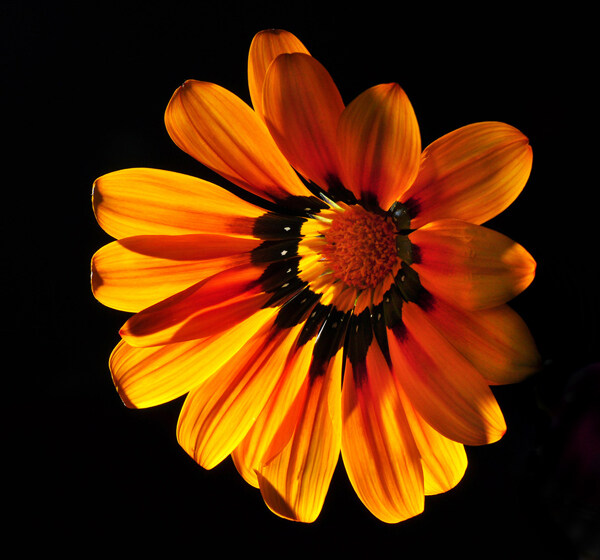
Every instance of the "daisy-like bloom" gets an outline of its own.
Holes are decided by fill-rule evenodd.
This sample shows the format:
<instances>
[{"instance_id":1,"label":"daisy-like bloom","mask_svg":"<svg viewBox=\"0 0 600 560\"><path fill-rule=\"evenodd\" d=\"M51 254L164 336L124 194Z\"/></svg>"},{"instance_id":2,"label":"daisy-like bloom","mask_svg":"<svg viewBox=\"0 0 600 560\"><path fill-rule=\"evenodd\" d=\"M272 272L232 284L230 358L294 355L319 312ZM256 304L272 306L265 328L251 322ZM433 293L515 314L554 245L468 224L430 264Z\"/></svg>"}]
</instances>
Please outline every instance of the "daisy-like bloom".
<instances>
[{"instance_id":1,"label":"daisy-like bloom","mask_svg":"<svg viewBox=\"0 0 600 560\"><path fill-rule=\"evenodd\" d=\"M527 183L533 157L527 138L513 127L497 122L476 123L449 133L422 150L417 118L404 91L396 83L374 86L345 106L330 75L293 34L273 29L256 35L249 50L249 86L253 109L234 94L215 84L189 80L174 93L165 113L166 128L177 146L252 196L244 197L198 178L156 169L128 169L103 175L94 183L93 204L98 223L117 240L101 248L93 257L92 288L97 299L107 306L135 313L119 331L122 338L109 359L112 376L123 402L130 407L152 407L186 394L176 433L183 450L209 470L231 455L242 478L259 489L268 507L282 517L309 523L318 517L340 454L353 487L365 506L383 522L395 523L422 512L425 495L445 492L459 483L467 464L464 445L488 444L501 438L507 426L489 385L517 382L538 368L539 356L527 326L505 303L526 288L534 277L535 261L522 246L481 224L509 206Z\"/></svg>"}]
</instances>

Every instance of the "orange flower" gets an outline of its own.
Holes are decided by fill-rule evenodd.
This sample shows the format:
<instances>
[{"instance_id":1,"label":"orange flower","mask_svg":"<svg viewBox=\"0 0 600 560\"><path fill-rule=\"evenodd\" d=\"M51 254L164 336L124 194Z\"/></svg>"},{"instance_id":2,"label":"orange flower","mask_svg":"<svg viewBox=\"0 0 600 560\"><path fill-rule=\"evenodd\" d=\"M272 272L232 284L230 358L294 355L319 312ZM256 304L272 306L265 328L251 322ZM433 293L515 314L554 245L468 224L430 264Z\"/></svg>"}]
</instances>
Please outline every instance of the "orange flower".
<instances>
[{"instance_id":1,"label":"orange flower","mask_svg":"<svg viewBox=\"0 0 600 560\"><path fill-rule=\"evenodd\" d=\"M422 512L425 495L447 491L459 482L468 464L463 445L481 445L500 439L506 424L489 385L517 382L538 368L539 357L527 326L505 303L526 288L534 277L535 261L523 247L481 224L504 210L521 193L530 173L532 154L527 138L513 127L497 122L476 123L447 134L422 151L418 122L405 92L396 84L375 85L345 107L331 76L294 35L271 29L255 36L249 54L249 86L254 110L232 93L212 83L188 81L174 93L165 114L167 131L180 148L251 195L241 198L220 187L197 178L155 169L129 169L107 174L94 182L93 205L100 227L117 239L93 255L92 289L97 299L109 307L136 313L121 327L121 339L109 361L117 392L128 407L151 407L187 394L176 430L179 444L201 465L210 470L230 454L244 480L259 488L267 505L279 516L311 523L320 513L340 452L352 485L367 508L383 522L397 522Z\"/></svg>"}]
</instances>

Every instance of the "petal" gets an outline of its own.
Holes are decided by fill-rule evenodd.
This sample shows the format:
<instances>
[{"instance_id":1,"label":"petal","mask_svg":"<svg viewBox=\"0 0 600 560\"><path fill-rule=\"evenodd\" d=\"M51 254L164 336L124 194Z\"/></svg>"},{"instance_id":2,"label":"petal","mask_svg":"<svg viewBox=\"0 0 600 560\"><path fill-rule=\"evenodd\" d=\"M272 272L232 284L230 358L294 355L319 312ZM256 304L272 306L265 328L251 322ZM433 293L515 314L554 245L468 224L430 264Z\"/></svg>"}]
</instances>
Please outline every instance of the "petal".
<instances>
[{"instance_id":1,"label":"petal","mask_svg":"<svg viewBox=\"0 0 600 560\"><path fill-rule=\"evenodd\" d=\"M344 108L341 96L328 72L317 60L306 54L281 54L271 65L264 81L264 116L270 132L290 164L307 179L326 189L332 181L332 177L337 178L339 173L337 159L336 134L339 118Z\"/></svg>"},{"instance_id":2,"label":"petal","mask_svg":"<svg viewBox=\"0 0 600 560\"><path fill-rule=\"evenodd\" d=\"M259 115L263 116L263 84L267 70L272 61L280 54L298 52L309 54L307 49L298 38L288 31L277 29L271 29L262 31L255 35L251 43L250 48L248 62L248 76L250 96L254 109Z\"/></svg>"},{"instance_id":3,"label":"petal","mask_svg":"<svg viewBox=\"0 0 600 560\"><path fill-rule=\"evenodd\" d=\"M417 174L420 160L421 141L417 120L412 107L404 91L396 84L386 84L370 88L350 103L341 116L338 131L338 144L343 184L360 199L370 202L375 202L386 211L412 183Z\"/></svg>"},{"instance_id":4,"label":"petal","mask_svg":"<svg viewBox=\"0 0 600 560\"><path fill-rule=\"evenodd\" d=\"M340 392L343 351L341 348L329 363L325 372L321 375L307 377L271 446L273 451L264 456L264 465L257 474L262 496L269 508L280 517L303 522L313 522L319 515L339 457L341 441L341 397Z\"/></svg>"},{"instance_id":5,"label":"petal","mask_svg":"<svg viewBox=\"0 0 600 560\"><path fill-rule=\"evenodd\" d=\"M180 413L177 431L178 441L187 453L204 468L213 468L229 455L242 440L262 410L276 385L286 364L287 356L302 326L281 330L270 321L218 372L189 394Z\"/></svg>"},{"instance_id":6,"label":"petal","mask_svg":"<svg viewBox=\"0 0 600 560\"><path fill-rule=\"evenodd\" d=\"M412 266L419 275L423 287L435 295L453 304L466 309L481 309L500 305L505 303L523 291L534 279L536 263L530 254L520 245L502 234L484 227L457 220L441 220L427 225L410 234L410 240L418 249L419 258Z\"/></svg>"},{"instance_id":7,"label":"petal","mask_svg":"<svg viewBox=\"0 0 600 560\"><path fill-rule=\"evenodd\" d=\"M140 312L127 321L120 331L121 336L132 346L155 346L201 338L212 335L227 329L247 318L257 311L269 300L270 296L264 293L259 279L264 271L264 267L249 264L232 268L203 280L187 289Z\"/></svg>"},{"instance_id":8,"label":"petal","mask_svg":"<svg viewBox=\"0 0 600 560\"><path fill-rule=\"evenodd\" d=\"M482 122L463 127L440 138L427 147L423 153L420 172L412 187L401 197L402 202L410 200L416 211L410 227L417 228L430 221L448 218L453 218L480 224L496 216L510 205L522 191L528 179L532 164L532 151L527 139L520 131L506 124L497 122Z\"/></svg>"},{"instance_id":9,"label":"petal","mask_svg":"<svg viewBox=\"0 0 600 560\"><path fill-rule=\"evenodd\" d=\"M460 481L465 473L468 462L464 446L443 436L426 423L416 411L403 391L399 389L410 429L418 449L422 463L424 482L424 495L432 495L445 492L455 487Z\"/></svg>"},{"instance_id":10,"label":"petal","mask_svg":"<svg viewBox=\"0 0 600 560\"><path fill-rule=\"evenodd\" d=\"M121 170L104 175L95 181L93 192L93 208L99 224L110 235L116 238L147 234L178 235L201 233L218 233L250 236L256 218L266 212L216 185L187 175L154 169L137 168Z\"/></svg>"},{"instance_id":11,"label":"petal","mask_svg":"<svg viewBox=\"0 0 600 560\"><path fill-rule=\"evenodd\" d=\"M488 309L471 312L456 308L438 299L433 299L427 307L427 313L436 329L464 356L469 360L485 379L494 384L503 384L519 382L529 375L539 370L541 366L541 359L532 336L525 323L517 313L506 305Z\"/></svg>"},{"instance_id":12,"label":"petal","mask_svg":"<svg viewBox=\"0 0 600 560\"><path fill-rule=\"evenodd\" d=\"M316 338L297 347L288 357L284 372L278 384L260 415L244 439L231 455L238 471L248 483L258 488L259 484L256 472L263 467L263 458L282 423L291 408L308 373Z\"/></svg>"},{"instance_id":13,"label":"petal","mask_svg":"<svg viewBox=\"0 0 600 560\"><path fill-rule=\"evenodd\" d=\"M189 80L176 91L170 101L165 114L166 127L173 141L184 151L228 180L248 191L274 202L285 201L290 195L307 196L311 195L280 152L261 119L246 103L229 91L215 84Z\"/></svg>"},{"instance_id":14,"label":"petal","mask_svg":"<svg viewBox=\"0 0 600 560\"><path fill-rule=\"evenodd\" d=\"M415 444L394 379L377 343L373 340L363 363L352 364L350 358L346 363L343 386L342 403L343 432L342 439L342 457L351 483L363 503L377 518L388 523L396 523L421 513L424 507L423 471L418 450Z\"/></svg>"},{"instance_id":15,"label":"petal","mask_svg":"<svg viewBox=\"0 0 600 560\"><path fill-rule=\"evenodd\" d=\"M447 438L468 445L481 445L499 440L505 432L506 427L501 411L487 383L467 360L447 341L432 326L425 312L417 304L408 303L403 306L403 322L388 331L388 341L393 370L406 394L421 417L432 427Z\"/></svg>"},{"instance_id":16,"label":"petal","mask_svg":"<svg viewBox=\"0 0 600 560\"><path fill-rule=\"evenodd\" d=\"M178 236L139 236L126 238L110 243L96 252L92 260L92 289L95 297L104 305L124 311L137 312L177 293L208 277L232 267L250 262L250 251L259 245L260 240L206 234Z\"/></svg>"},{"instance_id":17,"label":"petal","mask_svg":"<svg viewBox=\"0 0 600 560\"><path fill-rule=\"evenodd\" d=\"M114 383L122 400L128 407L143 408L154 406L168 402L194 389L240 351L248 341L273 315L273 310L265 308L240 324L226 331L207 338L162 346L145 348L135 348L121 340L110 357L110 367Z\"/></svg>"}]
</instances>

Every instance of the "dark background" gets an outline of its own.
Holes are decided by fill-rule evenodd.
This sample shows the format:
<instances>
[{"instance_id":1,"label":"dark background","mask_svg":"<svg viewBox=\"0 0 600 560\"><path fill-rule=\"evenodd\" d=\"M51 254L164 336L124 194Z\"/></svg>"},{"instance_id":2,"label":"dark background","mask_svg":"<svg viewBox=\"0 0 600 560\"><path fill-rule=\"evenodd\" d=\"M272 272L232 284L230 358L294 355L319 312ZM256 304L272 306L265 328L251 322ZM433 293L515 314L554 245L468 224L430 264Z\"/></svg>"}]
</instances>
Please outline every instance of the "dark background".
<instances>
[{"instance_id":1,"label":"dark background","mask_svg":"<svg viewBox=\"0 0 600 560\"><path fill-rule=\"evenodd\" d=\"M450 8L369 1L354 5L319 2L221 2L4 2L1 6L2 73L0 77L4 131L2 200L3 286L5 459L10 474L4 477L8 531L24 550L75 552L82 559L105 547L113 551L141 551L170 543L172 556L180 550L202 555L239 550L267 556L322 555L333 552L426 559L457 554L467 558L558 559L593 558L598 518L598 370L583 368L598 361L598 301L597 166L592 149L598 144L590 78L597 73L589 14L572 2L568 11L527 10L527 4L498 4L485 8L449 3ZM209 472L198 467L176 444L175 427L181 400L149 410L127 410L121 403L110 381L107 360L127 315L103 307L90 295L89 264L92 253L110 240L95 223L90 204L91 185L96 176L125 167L146 166L183 172L224 183L173 145L164 129L163 112L173 91L187 78L216 82L249 101L246 78L247 51L254 33L273 26L293 31L329 70L347 103L372 84L395 81L406 90L418 116L424 145L460 126L485 119L512 123L529 137L534 153L534 170L525 191L508 210L488 224L523 244L538 261L537 277L529 289L512 303L531 327L545 362L544 370L522 384L494 389L509 424L505 438L492 446L467 449L470 463L463 481L449 494L427 498L424 514L396 526L380 523L359 503L340 464L319 519L309 526L280 520L264 506L259 492L242 481L229 459Z\"/></svg>"}]
</instances>

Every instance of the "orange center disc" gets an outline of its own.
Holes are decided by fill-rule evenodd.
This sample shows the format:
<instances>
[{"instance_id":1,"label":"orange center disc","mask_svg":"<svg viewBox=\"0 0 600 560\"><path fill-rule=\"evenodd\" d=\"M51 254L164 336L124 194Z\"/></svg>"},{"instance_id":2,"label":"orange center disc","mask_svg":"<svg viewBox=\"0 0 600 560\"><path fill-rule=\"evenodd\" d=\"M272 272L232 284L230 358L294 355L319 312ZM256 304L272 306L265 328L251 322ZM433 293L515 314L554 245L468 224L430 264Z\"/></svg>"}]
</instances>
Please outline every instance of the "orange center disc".
<instances>
[{"instance_id":1,"label":"orange center disc","mask_svg":"<svg viewBox=\"0 0 600 560\"><path fill-rule=\"evenodd\" d=\"M398 261L396 250L395 239L397 233L392 223L382 216L367 211L359 205L349 207L346 211L337 213L329 227L324 234L326 243L321 251L333 273L335 277L349 285L359 289L375 288L384 278Z\"/></svg>"}]
</instances>

